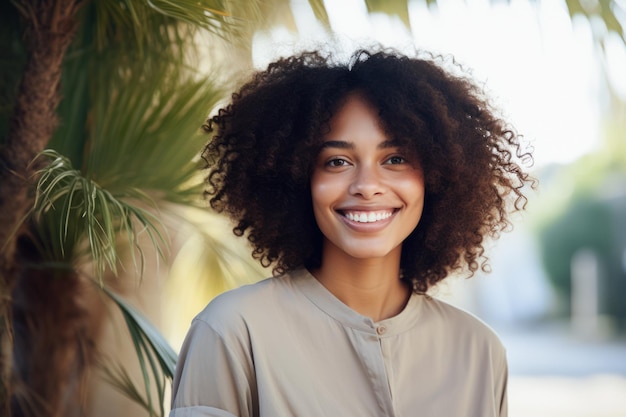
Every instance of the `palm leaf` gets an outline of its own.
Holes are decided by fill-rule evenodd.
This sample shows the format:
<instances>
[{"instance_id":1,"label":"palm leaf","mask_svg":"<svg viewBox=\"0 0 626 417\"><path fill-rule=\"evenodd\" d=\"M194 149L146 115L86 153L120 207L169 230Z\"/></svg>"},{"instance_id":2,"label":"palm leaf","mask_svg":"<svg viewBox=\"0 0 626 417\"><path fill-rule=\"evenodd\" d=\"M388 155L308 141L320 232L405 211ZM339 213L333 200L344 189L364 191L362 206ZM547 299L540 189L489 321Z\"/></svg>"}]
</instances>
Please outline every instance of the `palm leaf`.
<instances>
[{"instance_id":1,"label":"palm leaf","mask_svg":"<svg viewBox=\"0 0 626 417\"><path fill-rule=\"evenodd\" d=\"M103 0L94 0L85 7L84 13L90 23L84 27L92 31L95 44L98 50L102 51L114 45L123 49L128 57L143 59L144 52L149 49L162 50L164 55L181 58L189 51L189 41L200 29L243 48L249 48L253 34L258 28L267 28L276 22L270 19L276 9L289 4L288 0L273 0L269 1L257 0L237 1L215 0L124 0L117 1ZM325 10L319 8L322 2L318 0L310 0L316 14L324 22Z\"/></svg>"},{"instance_id":2,"label":"palm leaf","mask_svg":"<svg viewBox=\"0 0 626 417\"><path fill-rule=\"evenodd\" d=\"M158 200L194 205L200 202L202 180L198 175L199 170L198 153L206 139L200 128L211 108L221 96L220 90L206 77L199 77L187 70L164 65L148 70L141 63L121 71L96 71L88 138L85 145L73 139L74 144L81 147L82 170L74 169L70 160L56 151L47 151L43 154L52 162L40 172L34 220L40 236L40 249L49 260L76 262L85 253L83 241L87 238L88 246L87 251L93 258L97 276L101 276L107 267L115 272L119 260L118 237L123 236L130 245L136 270L142 268L144 258L142 248L137 242L137 234L145 230L157 251L162 253L165 240L162 235L159 219L155 215Z\"/></svg>"},{"instance_id":3,"label":"palm leaf","mask_svg":"<svg viewBox=\"0 0 626 417\"><path fill-rule=\"evenodd\" d=\"M201 181L198 177L198 154L207 138L200 128L211 109L222 96L221 90L208 78L193 79L191 74L185 75L181 69L160 68L147 71L138 65L125 77L107 74L102 74L95 93L93 125L84 167L85 174L113 192L120 187L147 190L163 199L177 203L194 204L201 194Z\"/></svg>"},{"instance_id":4,"label":"palm leaf","mask_svg":"<svg viewBox=\"0 0 626 417\"><path fill-rule=\"evenodd\" d=\"M95 21L92 26L95 36L96 43L101 50L110 46L112 42L118 43L120 38L126 40L120 43L141 50L147 46L157 44L162 45L164 41L169 44L179 39L190 39L180 34L188 30L203 29L225 39L235 39L240 35L246 24L259 20L260 16L255 11L255 7L241 7L236 10L232 10L232 2L217 0L123 0L119 1L101 0L93 0ZM164 31L163 27L168 27L170 31ZM252 6L258 1L250 1Z\"/></svg>"},{"instance_id":5,"label":"palm leaf","mask_svg":"<svg viewBox=\"0 0 626 417\"><path fill-rule=\"evenodd\" d=\"M98 94L110 94L106 87L100 88L98 83L110 81L122 73L128 82L129 77L149 71L180 67L195 68L197 63L189 61L197 49L196 34L200 29L220 33L222 37L235 35L236 31L228 20L237 20L230 17L231 13L225 8L233 3L219 0L182 1L148 0L93 0L84 4L80 11L81 26L68 52L63 69L63 98L58 109L61 123L48 146L69 157L75 167L82 168L87 136L91 130L91 104ZM252 7L240 8L246 19L260 19L260 13L253 0Z\"/></svg>"},{"instance_id":6,"label":"palm leaf","mask_svg":"<svg viewBox=\"0 0 626 417\"><path fill-rule=\"evenodd\" d=\"M109 381L123 393L146 409L150 416L159 415L164 416L164 401L166 382L172 380L177 359L177 355L160 333L150 322L119 296L104 287L104 292L109 296L122 313L133 343L141 369L143 382L144 394L142 394L125 370L121 366L103 367L105 374ZM152 382L156 385L158 400L154 401L152 397ZM161 411L157 414L154 410L155 402Z\"/></svg>"},{"instance_id":7,"label":"palm leaf","mask_svg":"<svg viewBox=\"0 0 626 417\"><path fill-rule=\"evenodd\" d=\"M77 170L73 168L69 159L53 150L45 150L41 156L49 159L50 163L38 173L39 177L32 221L38 234L38 242L41 253L46 260L73 263L80 258L80 249L85 239L89 240L88 253L94 264L96 275L100 278L107 268L115 272L119 261L119 255L117 237L121 234L126 235L135 250L131 251L134 260L136 250L142 258L143 253L135 238L140 231L146 231L157 253L163 254L162 248L165 242L160 221L152 212L143 206L154 206L153 201L144 193L132 187L121 188L114 194L104 189L92 180L86 178Z\"/></svg>"},{"instance_id":8,"label":"palm leaf","mask_svg":"<svg viewBox=\"0 0 626 417\"><path fill-rule=\"evenodd\" d=\"M97 366L104 372L104 380L108 382L113 387L147 411L150 417L159 415L152 406L150 401L135 384L132 377L128 373L122 365L101 362Z\"/></svg>"}]
</instances>

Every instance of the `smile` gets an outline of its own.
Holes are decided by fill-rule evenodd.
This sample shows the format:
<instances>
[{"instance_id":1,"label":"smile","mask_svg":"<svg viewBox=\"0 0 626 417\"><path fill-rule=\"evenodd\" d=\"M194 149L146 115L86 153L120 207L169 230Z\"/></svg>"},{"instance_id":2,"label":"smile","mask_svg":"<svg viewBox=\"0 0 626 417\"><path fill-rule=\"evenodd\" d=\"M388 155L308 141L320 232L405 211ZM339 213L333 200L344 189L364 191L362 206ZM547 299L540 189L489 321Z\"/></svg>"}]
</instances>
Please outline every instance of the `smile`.
<instances>
[{"instance_id":1,"label":"smile","mask_svg":"<svg viewBox=\"0 0 626 417\"><path fill-rule=\"evenodd\" d=\"M392 210L384 210L382 211L344 211L342 214L349 220L361 223L371 223L379 221L384 220L392 216L393 212Z\"/></svg>"}]
</instances>

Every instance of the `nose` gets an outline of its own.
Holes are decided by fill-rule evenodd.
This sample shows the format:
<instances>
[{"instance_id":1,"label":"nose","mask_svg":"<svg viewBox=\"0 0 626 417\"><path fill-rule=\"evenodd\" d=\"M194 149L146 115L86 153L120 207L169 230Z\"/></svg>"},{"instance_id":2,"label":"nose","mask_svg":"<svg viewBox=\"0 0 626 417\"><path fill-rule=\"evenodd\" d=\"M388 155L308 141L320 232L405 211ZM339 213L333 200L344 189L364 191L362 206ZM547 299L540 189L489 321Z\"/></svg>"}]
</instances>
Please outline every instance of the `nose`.
<instances>
[{"instance_id":1,"label":"nose","mask_svg":"<svg viewBox=\"0 0 626 417\"><path fill-rule=\"evenodd\" d=\"M383 194L384 190L384 186L380 174L375 167L361 166L355 171L355 175L349 187L349 192L351 195L360 196L366 199L370 199L377 195Z\"/></svg>"}]
</instances>

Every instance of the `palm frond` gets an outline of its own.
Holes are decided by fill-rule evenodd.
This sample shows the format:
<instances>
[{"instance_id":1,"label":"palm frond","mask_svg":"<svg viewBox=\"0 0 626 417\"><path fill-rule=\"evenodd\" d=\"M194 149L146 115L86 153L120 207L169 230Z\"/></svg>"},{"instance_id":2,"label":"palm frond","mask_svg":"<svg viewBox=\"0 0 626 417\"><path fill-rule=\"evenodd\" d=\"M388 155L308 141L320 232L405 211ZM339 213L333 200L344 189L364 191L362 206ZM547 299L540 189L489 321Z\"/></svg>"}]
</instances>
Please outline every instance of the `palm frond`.
<instances>
[{"instance_id":1,"label":"palm frond","mask_svg":"<svg viewBox=\"0 0 626 417\"><path fill-rule=\"evenodd\" d=\"M154 248L162 257L165 240L162 234L160 220L143 205L154 206L153 201L144 193L130 186L113 194L92 180L86 178L77 170L73 168L69 159L53 150L46 150L40 156L49 159L50 163L38 173L37 191L33 214L33 222L39 234L40 251L46 260L73 262L77 257L78 249L86 238L89 244L88 250L98 277L108 268L115 272L119 261L119 255L117 238L121 234L127 236L134 249L131 253L135 262L135 251L143 258L143 250L136 240L138 234L144 232L148 234Z\"/></svg>"},{"instance_id":2,"label":"palm frond","mask_svg":"<svg viewBox=\"0 0 626 417\"><path fill-rule=\"evenodd\" d=\"M86 5L84 12L84 26L85 36L92 40L92 52L99 53L106 51L115 50L122 58L145 60L150 58L151 54L145 51L160 50L162 54L172 60L180 60L183 56L182 46L191 38L190 34L198 29L200 25L181 24L176 19L159 13L153 9L143 0L125 0L119 1L95 0Z\"/></svg>"},{"instance_id":3,"label":"palm frond","mask_svg":"<svg viewBox=\"0 0 626 417\"><path fill-rule=\"evenodd\" d=\"M150 402L136 385L131 377L122 365L102 362L98 364L98 368L101 369L104 375L104 380L121 393L143 408L148 414L151 417L159 415L157 411L151 406Z\"/></svg>"},{"instance_id":4,"label":"palm frond","mask_svg":"<svg viewBox=\"0 0 626 417\"><path fill-rule=\"evenodd\" d=\"M238 43L243 46L247 44L251 35L251 29L264 22L260 7L263 2L259 0L240 2L217 0L124 0L117 1L102 0L94 0L91 24L95 42L100 51L114 44L132 48L141 55L145 48L149 48L153 45L167 46L180 45L179 39L189 39L188 35L199 29L205 30L223 39Z\"/></svg>"},{"instance_id":5,"label":"palm frond","mask_svg":"<svg viewBox=\"0 0 626 417\"><path fill-rule=\"evenodd\" d=\"M86 132L90 106L90 95L89 87L93 70L93 55L89 53L90 36L84 28L78 33L73 42L64 61L61 86L62 90L62 98L57 109L60 121L59 125L49 143L48 148L54 149L69 159L76 168L81 166L84 151Z\"/></svg>"},{"instance_id":6,"label":"palm frond","mask_svg":"<svg viewBox=\"0 0 626 417\"><path fill-rule=\"evenodd\" d=\"M173 17L178 20L216 32L225 31L224 23L233 24L236 17L231 9L228 8L228 2L220 1L215 1L179 0L175 1L167 0L147 0L146 3L152 9L165 16Z\"/></svg>"},{"instance_id":7,"label":"palm frond","mask_svg":"<svg viewBox=\"0 0 626 417\"><path fill-rule=\"evenodd\" d=\"M172 380L177 359L177 355L160 333L152 324L129 304L120 297L104 287L104 291L121 311L133 342L142 374L144 394L142 394L125 370L121 366L107 367L103 368L108 379L113 385L148 411L150 417L158 415L164 416L164 402L165 390L167 382ZM154 401L152 393L152 383L154 383L158 398ZM158 405L160 413L154 412L154 405Z\"/></svg>"},{"instance_id":8,"label":"palm frond","mask_svg":"<svg viewBox=\"0 0 626 417\"><path fill-rule=\"evenodd\" d=\"M176 203L194 204L201 194L201 181L198 177L199 167L198 155L207 138L200 128L211 109L222 96L222 91L207 77L192 78L192 74L184 75L184 70L165 68L143 71L139 65L128 76L120 77L102 74L95 95L92 131L83 170L87 176L94 179L105 188L114 192L121 187L146 190L162 199Z\"/></svg>"}]
</instances>

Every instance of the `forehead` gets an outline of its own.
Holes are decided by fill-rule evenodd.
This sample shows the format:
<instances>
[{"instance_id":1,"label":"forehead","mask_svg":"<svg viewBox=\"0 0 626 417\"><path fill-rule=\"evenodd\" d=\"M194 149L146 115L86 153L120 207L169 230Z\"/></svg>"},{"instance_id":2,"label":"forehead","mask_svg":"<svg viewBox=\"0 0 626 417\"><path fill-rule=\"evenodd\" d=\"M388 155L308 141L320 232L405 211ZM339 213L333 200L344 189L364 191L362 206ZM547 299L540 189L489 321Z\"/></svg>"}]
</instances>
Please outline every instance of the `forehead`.
<instances>
[{"instance_id":1,"label":"forehead","mask_svg":"<svg viewBox=\"0 0 626 417\"><path fill-rule=\"evenodd\" d=\"M380 124L378 113L378 109L360 93L356 92L351 92L341 100L337 109L330 120L331 128L337 128L346 125L353 125L362 122L372 123L377 125Z\"/></svg>"},{"instance_id":2,"label":"forehead","mask_svg":"<svg viewBox=\"0 0 626 417\"><path fill-rule=\"evenodd\" d=\"M329 130L324 137L324 141L331 140L344 140L355 137L359 137L371 135L382 137L386 137L387 135L383 128L377 109L359 94L355 93L350 93L342 102L329 121Z\"/></svg>"},{"instance_id":3,"label":"forehead","mask_svg":"<svg viewBox=\"0 0 626 417\"><path fill-rule=\"evenodd\" d=\"M320 145L321 149L328 148L342 148L347 149L354 148L356 144L363 144L368 142L381 149L401 146L398 140L385 129L384 123L380 117L378 108L358 92L353 92L348 94L338 107L337 111L332 116L328 124L328 130L323 136Z\"/></svg>"}]
</instances>

